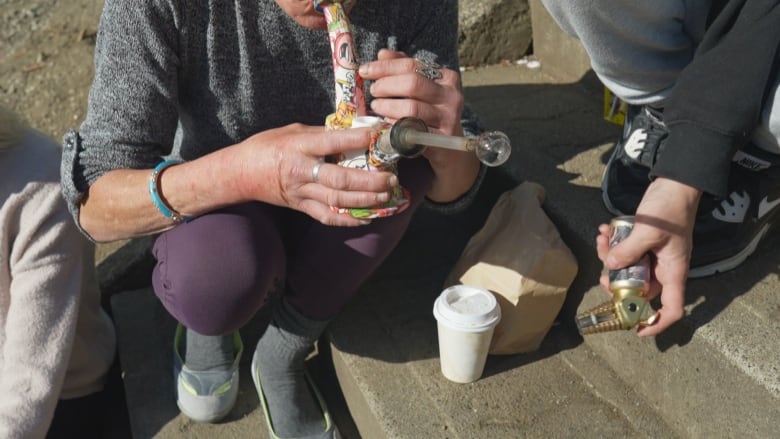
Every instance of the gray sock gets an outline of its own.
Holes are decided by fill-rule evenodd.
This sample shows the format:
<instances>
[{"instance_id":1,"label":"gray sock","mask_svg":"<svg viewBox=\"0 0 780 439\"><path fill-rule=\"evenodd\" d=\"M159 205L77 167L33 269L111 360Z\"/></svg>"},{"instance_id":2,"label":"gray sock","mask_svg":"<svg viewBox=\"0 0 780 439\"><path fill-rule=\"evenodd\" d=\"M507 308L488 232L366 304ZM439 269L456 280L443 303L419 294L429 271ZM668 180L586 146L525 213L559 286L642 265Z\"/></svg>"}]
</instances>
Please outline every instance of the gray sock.
<instances>
[{"instance_id":1,"label":"gray sock","mask_svg":"<svg viewBox=\"0 0 780 439\"><path fill-rule=\"evenodd\" d=\"M184 354L185 365L190 369L198 371L209 370L230 370L235 357L233 338L233 334L218 336L208 336L199 334L188 328L186 334L186 350Z\"/></svg>"},{"instance_id":2,"label":"gray sock","mask_svg":"<svg viewBox=\"0 0 780 439\"><path fill-rule=\"evenodd\" d=\"M281 437L295 437L313 435L325 432L325 424L322 411L316 398L310 390L304 376L304 364L306 356L312 351L313 345L327 325L329 321L317 321L309 319L299 313L282 299L273 310L272 320L256 347L262 387L267 401L275 433Z\"/></svg>"}]
</instances>

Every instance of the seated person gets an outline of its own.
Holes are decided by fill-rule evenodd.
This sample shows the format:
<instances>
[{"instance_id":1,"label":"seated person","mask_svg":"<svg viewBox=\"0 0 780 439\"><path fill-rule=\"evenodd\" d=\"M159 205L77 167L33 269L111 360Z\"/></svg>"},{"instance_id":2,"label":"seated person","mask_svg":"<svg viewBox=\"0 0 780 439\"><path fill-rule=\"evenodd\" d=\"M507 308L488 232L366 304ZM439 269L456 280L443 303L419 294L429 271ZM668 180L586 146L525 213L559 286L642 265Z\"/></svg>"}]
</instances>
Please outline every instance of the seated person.
<instances>
[{"instance_id":1,"label":"seated person","mask_svg":"<svg viewBox=\"0 0 780 439\"><path fill-rule=\"evenodd\" d=\"M3 201L0 211L0 352L0 437L26 439L49 437L94 437L101 424L95 413L85 412L84 407L100 408L102 404L97 401L115 353L115 335L112 323L100 305L100 294L95 274L94 246L85 239L74 224L61 193L59 168L61 149L58 144L24 124L16 114L0 105L0 197Z\"/></svg>"},{"instance_id":2,"label":"seated person","mask_svg":"<svg viewBox=\"0 0 780 439\"><path fill-rule=\"evenodd\" d=\"M429 147L424 156L399 161L397 172L353 170L327 161L322 158L367 148L376 132L373 128L326 130L323 122L335 109L334 55L355 78L358 69L367 86L369 112L394 121L407 116L419 116L432 131L448 135L478 134L476 118L464 110L457 56L457 3L410 0L389 3L377 0L344 1L343 9L353 25L355 57L343 39L335 52L331 49L326 19L311 0L240 0L232 2L134 2L107 0L104 7L96 47L96 71L84 124L66 136L63 183L75 219L89 237L100 242L158 234L153 249L157 262L152 281L155 293L180 325L175 336L174 376L179 409L195 421L216 422L229 414L238 393L238 366L243 344L237 332L261 310L271 307L271 322L252 351L252 374L271 434L281 437L331 437L336 433L303 363L326 327L392 251L405 232L415 210L423 204L446 210L465 205L475 192L483 170L474 154ZM386 204L401 185L411 193L407 210L379 218L351 217L334 211L331 207L356 208ZM364 91L357 88L342 95L353 96Z\"/></svg>"},{"instance_id":3,"label":"seated person","mask_svg":"<svg viewBox=\"0 0 780 439\"><path fill-rule=\"evenodd\" d=\"M780 166L780 127L777 108L779 76L777 71L780 42L780 1L710 0L661 0L650 2L623 0L602 0L584 3L559 0L541 0L564 30L580 40L590 57L594 72L615 95L629 104L624 129L604 172L602 190L605 207L615 215L636 215L636 224L630 236L611 250L608 246L608 226L602 224L597 242L599 257L612 269L628 266L649 251L656 260L650 296L662 295L657 323L639 329L639 335L648 336L659 334L684 315L685 279L706 276L736 268L752 253L780 215Z\"/></svg>"}]
</instances>

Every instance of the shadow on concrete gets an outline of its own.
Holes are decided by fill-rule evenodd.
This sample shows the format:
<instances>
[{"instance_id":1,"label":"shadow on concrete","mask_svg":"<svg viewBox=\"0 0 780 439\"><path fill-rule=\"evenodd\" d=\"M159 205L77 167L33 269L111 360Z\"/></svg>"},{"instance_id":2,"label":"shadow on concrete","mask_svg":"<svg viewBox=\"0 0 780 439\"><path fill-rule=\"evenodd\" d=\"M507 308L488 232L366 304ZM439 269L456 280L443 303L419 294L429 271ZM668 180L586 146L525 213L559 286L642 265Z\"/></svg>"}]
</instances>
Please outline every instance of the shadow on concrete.
<instances>
[{"instance_id":1,"label":"shadow on concrete","mask_svg":"<svg viewBox=\"0 0 780 439\"><path fill-rule=\"evenodd\" d=\"M764 241L759 244L754 254L735 270L719 274L706 278L689 280L687 284L685 303L689 306L689 311L685 318L663 333L656 336L656 345L660 351L665 351L675 346L683 346L690 342L695 332L709 323L739 298L753 290L771 274L780 275L780 254L778 250L780 242L780 229L770 229L771 236L767 236ZM762 312L768 315L773 311L763 308ZM656 308L661 305L657 302L653 304ZM760 302L756 308L762 307Z\"/></svg>"}]
</instances>

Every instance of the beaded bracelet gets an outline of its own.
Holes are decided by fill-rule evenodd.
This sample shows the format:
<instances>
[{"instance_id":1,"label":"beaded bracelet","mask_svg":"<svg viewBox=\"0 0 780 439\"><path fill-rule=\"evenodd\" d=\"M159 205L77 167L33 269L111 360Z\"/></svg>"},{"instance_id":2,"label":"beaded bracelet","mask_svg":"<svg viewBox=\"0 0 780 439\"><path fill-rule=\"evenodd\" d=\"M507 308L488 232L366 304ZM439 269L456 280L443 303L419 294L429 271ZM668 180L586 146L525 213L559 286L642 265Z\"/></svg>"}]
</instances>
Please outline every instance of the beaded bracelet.
<instances>
[{"instance_id":1,"label":"beaded bracelet","mask_svg":"<svg viewBox=\"0 0 780 439\"><path fill-rule=\"evenodd\" d=\"M166 217L176 223L188 222L191 218L183 216L167 205L160 195L158 189L159 181L161 173L167 168L174 165L182 163L180 160L165 160L161 162L154 168L149 180L149 191L152 201L160 212Z\"/></svg>"}]
</instances>

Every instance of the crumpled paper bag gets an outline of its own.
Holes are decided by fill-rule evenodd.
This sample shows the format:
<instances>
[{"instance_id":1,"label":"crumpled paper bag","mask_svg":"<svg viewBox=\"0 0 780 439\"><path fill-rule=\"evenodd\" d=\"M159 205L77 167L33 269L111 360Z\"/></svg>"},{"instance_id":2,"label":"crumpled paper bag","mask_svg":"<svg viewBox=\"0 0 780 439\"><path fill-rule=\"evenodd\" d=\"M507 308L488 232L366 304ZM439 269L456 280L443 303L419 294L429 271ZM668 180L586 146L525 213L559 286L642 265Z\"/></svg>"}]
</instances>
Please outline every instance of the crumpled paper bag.
<instances>
[{"instance_id":1,"label":"crumpled paper bag","mask_svg":"<svg viewBox=\"0 0 780 439\"><path fill-rule=\"evenodd\" d=\"M545 189L537 183L525 182L501 195L492 209L484 225L469 241L445 282L445 288L458 283L481 287L490 291L495 295L500 305L502 318L495 329L489 354L511 354L531 352L538 349L563 304L566 294L578 271L578 263L572 252L562 240L557 229L541 207L545 197Z\"/></svg>"}]
</instances>

